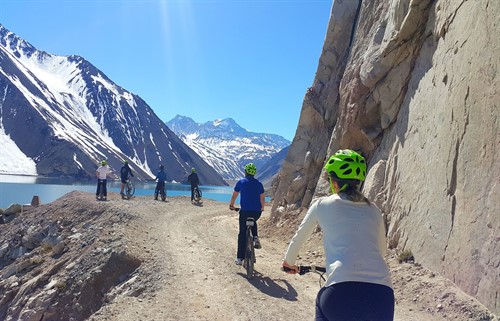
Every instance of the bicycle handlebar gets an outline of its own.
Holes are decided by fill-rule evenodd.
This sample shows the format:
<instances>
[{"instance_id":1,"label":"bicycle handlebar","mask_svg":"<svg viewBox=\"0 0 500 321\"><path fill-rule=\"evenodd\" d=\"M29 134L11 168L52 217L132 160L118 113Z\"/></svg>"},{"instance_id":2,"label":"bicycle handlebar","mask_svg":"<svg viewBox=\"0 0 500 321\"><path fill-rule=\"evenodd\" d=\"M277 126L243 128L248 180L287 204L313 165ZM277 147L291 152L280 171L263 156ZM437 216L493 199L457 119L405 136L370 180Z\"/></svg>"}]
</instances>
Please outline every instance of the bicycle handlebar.
<instances>
[{"instance_id":1,"label":"bicycle handlebar","mask_svg":"<svg viewBox=\"0 0 500 321\"><path fill-rule=\"evenodd\" d=\"M232 208L229 209L231 210L235 210L233 211L239 212L240 210L240 208L234 207Z\"/></svg>"},{"instance_id":2,"label":"bicycle handlebar","mask_svg":"<svg viewBox=\"0 0 500 321\"><path fill-rule=\"evenodd\" d=\"M325 267L320 267L313 265L308 266L300 265L299 268L299 275L303 275L310 272L323 273L327 272ZM294 270L283 266L282 269L285 272L289 272Z\"/></svg>"}]
</instances>

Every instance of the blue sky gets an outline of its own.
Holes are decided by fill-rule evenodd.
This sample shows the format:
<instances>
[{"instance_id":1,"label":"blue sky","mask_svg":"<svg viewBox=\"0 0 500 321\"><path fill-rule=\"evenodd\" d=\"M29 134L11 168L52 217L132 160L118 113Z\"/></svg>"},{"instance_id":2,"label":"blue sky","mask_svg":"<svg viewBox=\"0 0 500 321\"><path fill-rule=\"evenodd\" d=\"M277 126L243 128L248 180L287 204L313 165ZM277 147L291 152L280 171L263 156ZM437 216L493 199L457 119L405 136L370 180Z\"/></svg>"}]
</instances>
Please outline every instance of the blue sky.
<instances>
[{"instance_id":1,"label":"blue sky","mask_svg":"<svg viewBox=\"0 0 500 321\"><path fill-rule=\"evenodd\" d=\"M87 59L116 83L144 99L162 120L168 121L177 114L188 116L200 123L220 118L232 118L248 131L278 134L292 141L296 129L305 92L313 81L327 28L332 0L281 1L277 0L211 0L176 1L144 0L101 0L85 1L63 0L0 0L0 23L39 49L58 55L80 55Z\"/></svg>"}]
</instances>

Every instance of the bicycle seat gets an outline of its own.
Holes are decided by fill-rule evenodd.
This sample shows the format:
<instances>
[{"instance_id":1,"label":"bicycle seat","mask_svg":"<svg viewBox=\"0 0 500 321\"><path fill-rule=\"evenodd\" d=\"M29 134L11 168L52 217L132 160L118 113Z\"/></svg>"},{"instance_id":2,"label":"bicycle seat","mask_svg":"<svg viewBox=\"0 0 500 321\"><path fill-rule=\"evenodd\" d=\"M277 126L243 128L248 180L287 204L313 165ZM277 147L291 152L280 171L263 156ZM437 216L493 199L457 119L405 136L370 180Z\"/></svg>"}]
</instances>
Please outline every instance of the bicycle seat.
<instances>
[{"instance_id":1,"label":"bicycle seat","mask_svg":"<svg viewBox=\"0 0 500 321\"><path fill-rule=\"evenodd\" d=\"M253 226L255 222L255 219L252 217L248 217L246 220L246 226Z\"/></svg>"}]
</instances>

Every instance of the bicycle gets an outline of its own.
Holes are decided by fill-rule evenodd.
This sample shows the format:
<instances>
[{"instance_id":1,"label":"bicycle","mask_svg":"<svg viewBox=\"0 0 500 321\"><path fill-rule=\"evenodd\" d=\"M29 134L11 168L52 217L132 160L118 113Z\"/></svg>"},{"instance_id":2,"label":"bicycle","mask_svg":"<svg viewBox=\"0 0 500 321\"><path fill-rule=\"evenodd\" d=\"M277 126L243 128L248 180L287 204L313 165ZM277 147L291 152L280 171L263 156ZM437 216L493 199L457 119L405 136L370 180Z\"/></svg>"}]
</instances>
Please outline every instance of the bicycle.
<instances>
[{"instance_id":1,"label":"bicycle","mask_svg":"<svg viewBox=\"0 0 500 321\"><path fill-rule=\"evenodd\" d=\"M129 199L134 196L135 191L135 187L131 180L129 179L127 179L125 186L125 193L124 197L128 199Z\"/></svg>"},{"instance_id":2,"label":"bicycle","mask_svg":"<svg viewBox=\"0 0 500 321\"><path fill-rule=\"evenodd\" d=\"M194 189L193 194L194 192L194 199L198 204L201 201L202 197L202 193L198 186L195 186Z\"/></svg>"},{"instance_id":3,"label":"bicycle","mask_svg":"<svg viewBox=\"0 0 500 321\"><path fill-rule=\"evenodd\" d=\"M324 276L326 272L326 268L324 267L312 265L306 266L308 265L299 265L299 270L298 275L303 275L307 273L313 272L320 275L319 284L321 288L326 280ZM281 271L288 272L292 271L294 270L283 266Z\"/></svg>"},{"instance_id":4,"label":"bicycle","mask_svg":"<svg viewBox=\"0 0 500 321\"><path fill-rule=\"evenodd\" d=\"M245 244L245 256L243 262L243 266L246 270L247 279L252 279L254 272L254 264L256 263L255 248L255 244L254 239L251 232L252 228L255 224L255 219L252 217L248 217L246 220L246 230L245 235L246 239ZM235 212L240 212L240 208L234 208Z\"/></svg>"}]
</instances>

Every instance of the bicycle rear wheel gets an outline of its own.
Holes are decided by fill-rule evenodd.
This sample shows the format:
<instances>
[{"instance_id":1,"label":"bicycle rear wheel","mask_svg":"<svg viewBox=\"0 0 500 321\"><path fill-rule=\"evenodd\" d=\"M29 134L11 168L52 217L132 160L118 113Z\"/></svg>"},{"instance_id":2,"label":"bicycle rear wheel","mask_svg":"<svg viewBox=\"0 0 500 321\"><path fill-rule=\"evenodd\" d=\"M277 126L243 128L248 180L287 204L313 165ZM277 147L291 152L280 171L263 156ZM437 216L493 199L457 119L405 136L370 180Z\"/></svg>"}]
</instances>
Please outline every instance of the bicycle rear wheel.
<instances>
[{"instance_id":1,"label":"bicycle rear wheel","mask_svg":"<svg viewBox=\"0 0 500 321\"><path fill-rule=\"evenodd\" d=\"M254 246L253 238L251 234L251 229L247 227L246 236L246 243L245 254L244 263L246 270L247 274L247 278L250 279L253 277L255 259Z\"/></svg>"},{"instance_id":2,"label":"bicycle rear wheel","mask_svg":"<svg viewBox=\"0 0 500 321\"><path fill-rule=\"evenodd\" d=\"M129 197L129 199L134 195L135 191L135 187L133 183L132 182L128 182L126 188L126 194L128 199Z\"/></svg>"},{"instance_id":3,"label":"bicycle rear wheel","mask_svg":"<svg viewBox=\"0 0 500 321\"><path fill-rule=\"evenodd\" d=\"M195 187L194 190L194 199L197 203L198 202L201 200L202 196L201 192L198 187Z\"/></svg>"}]
</instances>

